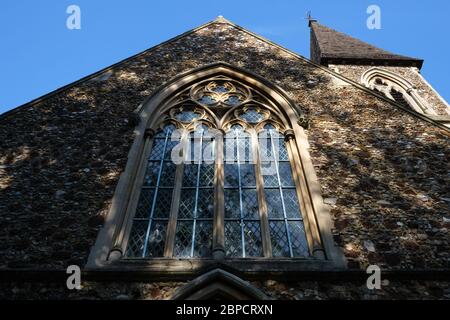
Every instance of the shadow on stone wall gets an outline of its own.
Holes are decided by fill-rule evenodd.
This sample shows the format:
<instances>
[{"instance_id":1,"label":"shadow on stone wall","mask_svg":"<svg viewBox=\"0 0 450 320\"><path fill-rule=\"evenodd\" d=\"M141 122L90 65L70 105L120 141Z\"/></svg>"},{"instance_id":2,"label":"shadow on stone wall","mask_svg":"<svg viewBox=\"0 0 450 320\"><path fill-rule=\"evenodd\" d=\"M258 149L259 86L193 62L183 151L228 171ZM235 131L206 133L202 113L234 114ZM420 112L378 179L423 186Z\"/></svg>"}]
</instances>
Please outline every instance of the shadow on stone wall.
<instances>
[{"instance_id":1,"label":"shadow on stone wall","mask_svg":"<svg viewBox=\"0 0 450 320\"><path fill-rule=\"evenodd\" d=\"M72 264L84 265L108 209L120 174L124 169L133 137L134 121L131 116L134 109L159 86L182 72L214 62L225 61L257 73L283 88L314 122L308 134L311 143L313 160L326 198L337 198L332 213L336 223L336 241L345 248L352 267L361 267L369 263L378 263L398 267L416 268L449 267L449 246L448 233L444 232L443 218L448 212L448 205L440 199L449 198L448 163L448 137L435 128L356 88L336 88L329 74L270 45L226 25L213 26L148 52L116 68L107 79L94 79L67 90L31 107L26 107L0 119L1 168L0 221L4 231L0 236L1 268L64 268ZM369 252L364 246L364 241L373 241L375 252ZM416 138L425 131L429 136L421 142ZM327 122L332 123L337 130L325 129ZM427 201L417 195L430 196ZM344 149L341 140L348 144ZM406 150L409 142L413 148Z\"/></svg>"}]
</instances>

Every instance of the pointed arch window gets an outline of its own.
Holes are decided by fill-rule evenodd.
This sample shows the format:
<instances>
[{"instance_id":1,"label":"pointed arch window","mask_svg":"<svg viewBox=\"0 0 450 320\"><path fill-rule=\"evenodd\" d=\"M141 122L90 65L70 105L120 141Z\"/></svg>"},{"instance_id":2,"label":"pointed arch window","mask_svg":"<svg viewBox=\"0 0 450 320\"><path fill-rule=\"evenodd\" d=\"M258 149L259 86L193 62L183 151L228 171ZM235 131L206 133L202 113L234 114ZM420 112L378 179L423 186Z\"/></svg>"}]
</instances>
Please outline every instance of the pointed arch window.
<instances>
[{"instance_id":1,"label":"pointed arch window","mask_svg":"<svg viewBox=\"0 0 450 320\"><path fill-rule=\"evenodd\" d=\"M283 126L279 116L262 102L264 98L238 83L223 79L217 79L192 87L193 96L176 100L175 106L168 111L163 127L154 137L138 205L128 243L127 257L132 258L208 258L213 256L213 231L223 234L223 248L227 258L281 257L286 258L306 257L310 255L301 213L297 187L294 182L291 162L284 135L279 131ZM217 116L222 117L222 129L226 136L221 137L223 148L217 150L215 139L209 132L218 128ZM177 143L183 146L183 161L177 165L172 162L170 156ZM214 216L222 213L223 226L214 226ZM186 131L179 135L181 139L171 139L176 128ZM216 164L217 153L224 159L223 167ZM206 103L211 113L201 108ZM190 105L196 100L197 105Z\"/></svg>"},{"instance_id":2,"label":"pointed arch window","mask_svg":"<svg viewBox=\"0 0 450 320\"><path fill-rule=\"evenodd\" d=\"M176 271L193 272L223 259L250 271L254 263L267 263L263 270L289 268L294 264L283 264L279 259L292 259L295 266L328 265L341 267L341 260L337 261L329 229L323 232L318 222L328 227L330 223L325 214L314 169L305 146L307 141L302 128L298 124L297 111L284 93L261 82L252 81L252 75L235 78L207 71L208 76L195 76L196 81L180 78L147 102L142 113L145 120L139 127L140 136L134 142L127 165L117 188L109 219L100 235L88 261L88 266L145 266L157 272Z\"/></svg>"},{"instance_id":3,"label":"pointed arch window","mask_svg":"<svg viewBox=\"0 0 450 320\"><path fill-rule=\"evenodd\" d=\"M400 104L413 110L419 113L431 115L436 115L435 111L424 101L412 83L401 76L390 71L377 67L373 67L365 72L362 76L361 81L364 85L375 91L380 92L388 98L393 100Z\"/></svg>"}]
</instances>

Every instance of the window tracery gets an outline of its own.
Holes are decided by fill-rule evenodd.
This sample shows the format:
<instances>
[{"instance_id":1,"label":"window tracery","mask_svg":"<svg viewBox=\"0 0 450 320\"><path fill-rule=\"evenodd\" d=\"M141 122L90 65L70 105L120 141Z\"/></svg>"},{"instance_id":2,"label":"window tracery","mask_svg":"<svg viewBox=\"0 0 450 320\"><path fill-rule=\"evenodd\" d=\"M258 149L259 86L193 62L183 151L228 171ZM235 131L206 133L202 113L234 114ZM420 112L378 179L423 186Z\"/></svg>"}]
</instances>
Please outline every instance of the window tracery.
<instances>
[{"instance_id":1,"label":"window tracery","mask_svg":"<svg viewBox=\"0 0 450 320\"><path fill-rule=\"evenodd\" d=\"M176 258L211 258L213 247L214 218L218 207L223 206L224 249L226 257L235 258L260 257L308 257L309 253L296 186L292 178L293 174L283 131L285 129L279 116L266 98L250 88L225 77L218 77L204 81L184 90L169 102L158 132L154 136L141 193L128 243L127 258L171 257ZM178 144L183 145L183 162L170 162L172 151ZM217 154L222 154L224 180L216 182L218 171ZM216 197L217 183L221 184L222 196ZM221 140L222 150L217 149L216 138ZM177 139L170 138L176 130L180 132ZM217 137L217 129L221 129L225 135ZM170 223L176 225L171 231Z\"/></svg>"}]
</instances>

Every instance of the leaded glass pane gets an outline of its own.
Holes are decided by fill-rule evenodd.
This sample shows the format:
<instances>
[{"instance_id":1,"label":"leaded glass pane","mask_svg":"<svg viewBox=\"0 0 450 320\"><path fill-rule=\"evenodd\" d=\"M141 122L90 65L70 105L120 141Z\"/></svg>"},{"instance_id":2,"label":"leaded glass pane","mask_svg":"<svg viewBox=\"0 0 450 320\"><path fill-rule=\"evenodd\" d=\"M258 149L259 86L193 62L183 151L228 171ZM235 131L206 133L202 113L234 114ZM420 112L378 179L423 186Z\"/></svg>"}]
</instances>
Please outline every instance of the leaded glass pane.
<instances>
[{"instance_id":1,"label":"leaded glass pane","mask_svg":"<svg viewBox=\"0 0 450 320\"><path fill-rule=\"evenodd\" d=\"M171 206L173 189L159 189L158 191L155 209L153 216L153 218L159 218L168 219L170 215Z\"/></svg>"},{"instance_id":2,"label":"leaded glass pane","mask_svg":"<svg viewBox=\"0 0 450 320\"><path fill-rule=\"evenodd\" d=\"M230 89L225 86L221 84L222 85L217 85L211 90L217 93L226 93L230 91Z\"/></svg>"},{"instance_id":3,"label":"leaded glass pane","mask_svg":"<svg viewBox=\"0 0 450 320\"><path fill-rule=\"evenodd\" d=\"M186 123L191 122L196 119L199 119L201 116L202 115L198 113L191 110L187 110L189 111L183 111L176 114L175 117L178 120Z\"/></svg>"},{"instance_id":4,"label":"leaded glass pane","mask_svg":"<svg viewBox=\"0 0 450 320\"><path fill-rule=\"evenodd\" d=\"M178 221L177 226L175 241L174 252L174 257L182 258L186 258L190 257L191 253L192 244L192 240L193 222L191 221Z\"/></svg>"},{"instance_id":5,"label":"leaded glass pane","mask_svg":"<svg viewBox=\"0 0 450 320\"><path fill-rule=\"evenodd\" d=\"M142 189L141 192L140 197L136 211L135 218L149 218L151 213L151 207L153 203L154 197L154 189Z\"/></svg>"},{"instance_id":6,"label":"leaded glass pane","mask_svg":"<svg viewBox=\"0 0 450 320\"><path fill-rule=\"evenodd\" d=\"M203 164L201 165L200 176L200 186L205 187L211 187L214 185L214 181L215 165L213 164Z\"/></svg>"},{"instance_id":7,"label":"leaded glass pane","mask_svg":"<svg viewBox=\"0 0 450 320\"><path fill-rule=\"evenodd\" d=\"M236 143L237 145L236 139L234 139L227 137L224 141L225 154L224 156L225 162L229 163L233 163L237 162L237 152Z\"/></svg>"},{"instance_id":8,"label":"leaded glass pane","mask_svg":"<svg viewBox=\"0 0 450 320\"><path fill-rule=\"evenodd\" d=\"M160 169L161 163L162 162L156 161L149 161L147 166L147 170L144 178L144 182L143 185L146 186L156 186Z\"/></svg>"},{"instance_id":9,"label":"leaded glass pane","mask_svg":"<svg viewBox=\"0 0 450 320\"><path fill-rule=\"evenodd\" d=\"M179 140L171 141L173 140L168 140L165 152L165 160L169 160L172 161L175 159L172 159L172 150L181 143L180 142Z\"/></svg>"},{"instance_id":10,"label":"leaded glass pane","mask_svg":"<svg viewBox=\"0 0 450 320\"><path fill-rule=\"evenodd\" d=\"M265 118L263 113L260 112L255 109L249 109L244 113L240 115L240 118L250 123L257 123L261 122Z\"/></svg>"},{"instance_id":11,"label":"leaded glass pane","mask_svg":"<svg viewBox=\"0 0 450 320\"><path fill-rule=\"evenodd\" d=\"M202 157L203 161L209 163L213 163L215 160L215 152L214 147L215 149L215 144L213 140L210 138L207 139L203 139L202 144Z\"/></svg>"},{"instance_id":12,"label":"leaded glass pane","mask_svg":"<svg viewBox=\"0 0 450 320\"><path fill-rule=\"evenodd\" d=\"M290 237L292 245L292 249L294 257L305 257L309 255L307 240L305 234L304 226L302 221L289 221L288 223L289 227Z\"/></svg>"},{"instance_id":13,"label":"leaded glass pane","mask_svg":"<svg viewBox=\"0 0 450 320\"><path fill-rule=\"evenodd\" d=\"M272 247L272 257L290 257L290 252L288 238L287 236L285 222L283 221L270 221L270 231Z\"/></svg>"},{"instance_id":14,"label":"leaded glass pane","mask_svg":"<svg viewBox=\"0 0 450 320\"><path fill-rule=\"evenodd\" d=\"M257 196L256 189L245 189L243 190L242 191L242 199L243 215L244 219L259 219L259 208Z\"/></svg>"},{"instance_id":15,"label":"leaded glass pane","mask_svg":"<svg viewBox=\"0 0 450 320\"><path fill-rule=\"evenodd\" d=\"M195 187L197 182L198 165L196 164L185 164L184 167L183 181L182 183L183 187Z\"/></svg>"},{"instance_id":16,"label":"leaded glass pane","mask_svg":"<svg viewBox=\"0 0 450 320\"><path fill-rule=\"evenodd\" d=\"M161 221L153 220L152 223L148 240L148 246L147 250L146 257L164 257L164 252L166 237L167 221Z\"/></svg>"},{"instance_id":17,"label":"leaded glass pane","mask_svg":"<svg viewBox=\"0 0 450 320\"><path fill-rule=\"evenodd\" d=\"M127 252L126 257L142 257L147 229L148 224L148 220L136 220L133 224L131 235L128 241Z\"/></svg>"},{"instance_id":18,"label":"leaded glass pane","mask_svg":"<svg viewBox=\"0 0 450 320\"><path fill-rule=\"evenodd\" d=\"M278 140L278 146L279 150L278 155L278 159L281 161L289 161L289 159L288 152L286 147L286 143L283 138Z\"/></svg>"},{"instance_id":19,"label":"leaded glass pane","mask_svg":"<svg viewBox=\"0 0 450 320\"><path fill-rule=\"evenodd\" d=\"M238 170L238 166L234 164L225 164L225 187L238 187L239 185L239 179Z\"/></svg>"},{"instance_id":20,"label":"leaded glass pane","mask_svg":"<svg viewBox=\"0 0 450 320\"><path fill-rule=\"evenodd\" d=\"M265 167L265 170L263 170L263 174L264 186L267 187L275 187L279 186L279 183L275 165L277 164L273 163L269 166Z\"/></svg>"},{"instance_id":21,"label":"leaded glass pane","mask_svg":"<svg viewBox=\"0 0 450 320\"><path fill-rule=\"evenodd\" d=\"M240 165L241 179L241 185L244 187L256 186L255 174L254 165L252 164L242 164Z\"/></svg>"},{"instance_id":22,"label":"leaded glass pane","mask_svg":"<svg viewBox=\"0 0 450 320\"><path fill-rule=\"evenodd\" d=\"M296 190L294 189L283 189L283 195L287 218L292 219L299 219L303 218L301 216L298 199Z\"/></svg>"},{"instance_id":23,"label":"leaded glass pane","mask_svg":"<svg viewBox=\"0 0 450 320\"><path fill-rule=\"evenodd\" d=\"M195 242L194 253L194 257L198 257L203 258L212 256L212 222L208 221L197 221L196 225Z\"/></svg>"},{"instance_id":24,"label":"leaded glass pane","mask_svg":"<svg viewBox=\"0 0 450 320\"><path fill-rule=\"evenodd\" d=\"M231 257L242 257L242 242L241 225L239 221L225 221L225 240L226 256Z\"/></svg>"},{"instance_id":25,"label":"leaded glass pane","mask_svg":"<svg viewBox=\"0 0 450 320\"><path fill-rule=\"evenodd\" d=\"M166 142L166 139L154 139L153 141L152 150L149 157L150 160L160 160L162 157L164 151L164 147Z\"/></svg>"},{"instance_id":26,"label":"leaded glass pane","mask_svg":"<svg viewBox=\"0 0 450 320\"><path fill-rule=\"evenodd\" d=\"M249 138L243 138L241 137L236 140L238 141L237 145L239 149L239 161L242 163L249 162L253 162L252 151L251 139Z\"/></svg>"},{"instance_id":27,"label":"leaded glass pane","mask_svg":"<svg viewBox=\"0 0 450 320\"><path fill-rule=\"evenodd\" d=\"M217 101L213 96L209 95L206 95L202 96L199 100L200 103L204 104L209 105L217 103Z\"/></svg>"},{"instance_id":28,"label":"leaded glass pane","mask_svg":"<svg viewBox=\"0 0 450 320\"><path fill-rule=\"evenodd\" d=\"M200 189L199 192L198 201L197 214L197 218L207 218L212 219L214 211L214 190L212 189Z\"/></svg>"},{"instance_id":29,"label":"leaded glass pane","mask_svg":"<svg viewBox=\"0 0 450 320\"><path fill-rule=\"evenodd\" d=\"M290 163L288 162L280 162L279 165L279 173L282 186L292 187L295 186L292 176L292 172Z\"/></svg>"},{"instance_id":30,"label":"leaded glass pane","mask_svg":"<svg viewBox=\"0 0 450 320\"><path fill-rule=\"evenodd\" d=\"M229 105L235 106L239 104L240 102L241 104L241 98L240 100L239 96L229 96L229 98L225 100L225 103Z\"/></svg>"},{"instance_id":31,"label":"leaded glass pane","mask_svg":"<svg viewBox=\"0 0 450 320\"><path fill-rule=\"evenodd\" d=\"M163 168L160 180L160 184L158 185L165 187L169 187L174 185L175 176L176 166L173 162L169 161L165 161L163 165Z\"/></svg>"},{"instance_id":32,"label":"leaded glass pane","mask_svg":"<svg viewBox=\"0 0 450 320\"><path fill-rule=\"evenodd\" d=\"M259 150L261 162L269 162L274 160L274 156L273 155L271 139L270 138L266 138L264 134L260 134L260 138L258 139L259 145Z\"/></svg>"},{"instance_id":33,"label":"leaded glass pane","mask_svg":"<svg viewBox=\"0 0 450 320\"><path fill-rule=\"evenodd\" d=\"M240 218L240 197L239 190L237 189L225 189L225 197L224 195L225 203L225 217L226 219L233 218Z\"/></svg>"},{"instance_id":34,"label":"leaded glass pane","mask_svg":"<svg viewBox=\"0 0 450 320\"><path fill-rule=\"evenodd\" d=\"M266 201L268 213L269 218L273 218L275 219L280 218L284 218L283 208L279 189L266 189L265 191Z\"/></svg>"},{"instance_id":35,"label":"leaded glass pane","mask_svg":"<svg viewBox=\"0 0 450 320\"><path fill-rule=\"evenodd\" d=\"M180 196L179 210L178 217L180 219L193 219L194 217L195 202L196 190L194 189L183 189Z\"/></svg>"},{"instance_id":36,"label":"leaded glass pane","mask_svg":"<svg viewBox=\"0 0 450 320\"><path fill-rule=\"evenodd\" d=\"M246 257L260 257L263 255L261 235L260 229L260 225L259 221L251 221L245 222L244 233L245 243Z\"/></svg>"}]
</instances>

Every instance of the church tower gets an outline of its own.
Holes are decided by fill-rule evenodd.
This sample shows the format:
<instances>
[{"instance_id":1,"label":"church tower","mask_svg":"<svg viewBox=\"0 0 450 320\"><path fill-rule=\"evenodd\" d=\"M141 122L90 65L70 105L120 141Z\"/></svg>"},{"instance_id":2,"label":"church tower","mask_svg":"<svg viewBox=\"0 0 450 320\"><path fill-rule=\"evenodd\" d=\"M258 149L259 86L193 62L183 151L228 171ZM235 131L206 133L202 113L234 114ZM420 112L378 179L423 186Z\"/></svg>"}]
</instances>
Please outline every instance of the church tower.
<instances>
[{"instance_id":1,"label":"church tower","mask_svg":"<svg viewBox=\"0 0 450 320\"><path fill-rule=\"evenodd\" d=\"M447 126L450 126L450 106L424 78L420 72L425 60L396 54L379 48L320 24L317 20L310 19L309 25L311 32L311 60L316 63L327 67L393 100L407 108L411 109Z\"/></svg>"}]
</instances>

